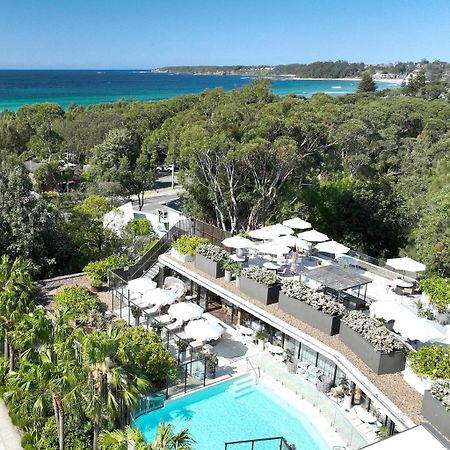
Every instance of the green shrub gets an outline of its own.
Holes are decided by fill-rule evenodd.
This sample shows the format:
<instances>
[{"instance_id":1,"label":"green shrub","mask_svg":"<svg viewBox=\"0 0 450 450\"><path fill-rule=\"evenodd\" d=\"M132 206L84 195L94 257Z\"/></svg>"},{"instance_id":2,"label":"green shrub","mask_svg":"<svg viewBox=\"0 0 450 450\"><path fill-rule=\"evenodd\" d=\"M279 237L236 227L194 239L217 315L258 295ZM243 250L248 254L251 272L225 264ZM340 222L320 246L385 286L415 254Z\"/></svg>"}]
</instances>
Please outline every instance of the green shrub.
<instances>
[{"instance_id":1,"label":"green shrub","mask_svg":"<svg viewBox=\"0 0 450 450\"><path fill-rule=\"evenodd\" d=\"M68 312L71 317L76 320L81 320L89 316L94 311L98 311L100 303L97 297L88 292L84 287L65 287L55 293L54 298L60 312Z\"/></svg>"},{"instance_id":2,"label":"green shrub","mask_svg":"<svg viewBox=\"0 0 450 450\"><path fill-rule=\"evenodd\" d=\"M146 236L150 235L153 231L153 228L151 222L146 218L136 218L134 219L133 219L128 223L126 227L127 229L132 235L137 236Z\"/></svg>"},{"instance_id":3,"label":"green shrub","mask_svg":"<svg viewBox=\"0 0 450 450\"><path fill-rule=\"evenodd\" d=\"M431 303L437 306L438 310L442 313L445 312L450 304L450 278L442 277L438 275L434 275L419 282L419 285L422 290L429 295Z\"/></svg>"},{"instance_id":4,"label":"green shrub","mask_svg":"<svg viewBox=\"0 0 450 450\"><path fill-rule=\"evenodd\" d=\"M125 327L119 346L117 356L121 363L127 366L134 366L140 369L147 376L151 383L160 385L169 380L174 378L176 371L176 364L174 359L162 343L161 338L155 333L141 327Z\"/></svg>"},{"instance_id":5,"label":"green shrub","mask_svg":"<svg viewBox=\"0 0 450 450\"><path fill-rule=\"evenodd\" d=\"M91 262L85 266L83 270L88 276L92 286L96 286L98 287L103 283L107 282L107 274L109 269L115 269L123 267L131 264L132 262L129 257L123 256L112 255L108 257L99 261Z\"/></svg>"},{"instance_id":6,"label":"green shrub","mask_svg":"<svg viewBox=\"0 0 450 450\"><path fill-rule=\"evenodd\" d=\"M174 242L173 246L180 254L189 256L193 256L196 252L199 245L209 243L208 239L197 236L192 236L182 235Z\"/></svg>"},{"instance_id":7,"label":"green shrub","mask_svg":"<svg viewBox=\"0 0 450 450\"><path fill-rule=\"evenodd\" d=\"M439 378L450 379L450 349L448 348L437 345L433 345L431 346L426 346L422 347L416 352L412 352L408 354L408 358L411 368L415 374L421 377L429 377L434 380Z\"/></svg>"}]
</instances>

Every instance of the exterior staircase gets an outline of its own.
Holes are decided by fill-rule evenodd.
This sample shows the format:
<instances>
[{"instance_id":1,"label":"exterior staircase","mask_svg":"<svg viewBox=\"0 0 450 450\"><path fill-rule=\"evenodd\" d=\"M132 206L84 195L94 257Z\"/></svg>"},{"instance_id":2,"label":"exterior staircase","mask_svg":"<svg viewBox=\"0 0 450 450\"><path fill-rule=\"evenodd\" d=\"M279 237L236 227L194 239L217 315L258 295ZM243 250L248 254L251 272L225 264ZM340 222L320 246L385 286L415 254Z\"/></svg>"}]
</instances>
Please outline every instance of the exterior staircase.
<instances>
[{"instance_id":1,"label":"exterior staircase","mask_svg":"<svg viewBox=\"0 0 450 450\"><path fill-rule=\"evenodd\" d=\"M153 280L159 273L160 268L164 267L164 265L158 261L142 276L145 278L149 278Z\"/></svg>"}]
</instances>

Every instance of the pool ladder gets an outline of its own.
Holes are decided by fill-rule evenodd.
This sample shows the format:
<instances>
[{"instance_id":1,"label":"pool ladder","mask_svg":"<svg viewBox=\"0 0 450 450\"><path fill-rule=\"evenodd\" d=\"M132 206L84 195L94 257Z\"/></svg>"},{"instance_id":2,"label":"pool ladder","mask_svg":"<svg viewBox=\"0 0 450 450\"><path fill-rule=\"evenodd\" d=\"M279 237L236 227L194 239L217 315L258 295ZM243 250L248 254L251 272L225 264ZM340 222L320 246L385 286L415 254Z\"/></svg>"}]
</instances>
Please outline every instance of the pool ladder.
<instances>
[{"instance_id":1,"label":"pool ladder","mask_svg":"<svg viewBox=\"0 0 450 450\"><path fill-rule=\"evenodd\" d=\"M247 372L251 371L249 370L254 371L256 384L258 384L260 376L260 367L255 368L249 358L246 358L247 366Z\"/></svg>"}]
</instances>

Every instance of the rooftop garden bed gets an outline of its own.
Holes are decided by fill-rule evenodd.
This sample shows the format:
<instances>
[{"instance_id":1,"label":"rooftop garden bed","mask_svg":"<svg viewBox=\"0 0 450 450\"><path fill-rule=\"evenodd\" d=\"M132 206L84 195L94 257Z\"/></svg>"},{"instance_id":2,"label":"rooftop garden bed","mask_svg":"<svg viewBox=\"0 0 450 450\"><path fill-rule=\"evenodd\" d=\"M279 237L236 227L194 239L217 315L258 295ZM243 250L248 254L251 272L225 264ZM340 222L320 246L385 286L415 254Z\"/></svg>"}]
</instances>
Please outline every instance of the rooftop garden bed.
<instances>
[{"instance_id":1,"label":"rooftop garden bed","mask_svg":"<svg viewBox=\"0 0 450 450\"><path fill-rule=\"evenodd\" d=\"M257 300L266 305L278 302L280 287L277 283L278 280L276 272L268 270L264 268L256 266L251 266L249 267L243 268L239 277L239 288L247 295Z\"/></svg>"},{"instance_id":2,"label":"rooftop garden bed","mask_svg":"<svg viewBox=\"0 0 450 450\"><path fill-rule=\"evenodd\" d=\"M340 320L342 315L345 311L345 307L330 296L312 291L311 289L296 280L283 280L281 286L281 292L279 298L279 307L284 311L329 335L333 335L338 333L340 328Z\"/></svg>"},{"instance_id":3,"label":"rooftop garden bed","mask_svg":"<svg viewBox=\"0 0 450 450\"><path fill-rule=\"evenodd\" d=\"M112 255L99 261L91 262L85 266L83 270L88 276L91 287L100 288L103 284L107 282L108 270L121 268L125 266L129 265L133 262L129 257L125 256Z\"/></svg>"},{"instance_id":4,"label":"rooftop garden bed","mask_svg":"<svg viewBox=\"0 0 450 450\"><path fill-rule=\"evenodd\" d=\"M195 264L197 268L211 276L215 278L219 278L224 276L224 271L223 264L229 260L229 254L225 250L218 246L209 243L205 243L198 246L196 250L195 260Z\"/></svg>"},{"instance_id":5,"label":"rooftop garden bed","mask_svg":"<svg viewBox=\"0 0 450 450\"><path fill-rule=\"evenodd\" d=\"M422 414L430 423L448 439L450 439L450 379L440 379L432 383L431 389L425 392L422 405Z\"/></svg>"},{"instance_id":6,"label":"rooftop garden bed","mask_svg":"<svg viewBox=\"0 0 450 450\"><path fill-rule=\"evenodd\" d=\"M339 338L357 355L364 361L371 370L378 374L395 373L404 370L406 359L402 342L386 329L380 321L369 317L359 311L353 311L346 313L341 322Z\"/></svg>"},{"instance_id":7,"label":"rooftop garden bed","mask_svg":"<svg viewBox=\"0 0 450 450\"><path fill-rule=\"evenodd\" d=\"M208 243L208 239L197 236L182 235L174 242L172 246L173 250L172 254L179 259L183 260L183 262L193 261L194 257L196 253L197 249L200 245Z\"/></svg>"},{"instance_id":8,"label":"rooftop garden bed","mask_svg":"<svg viewBox=\"0 0 450 450\"><path fill-rule=\"evenodd\" d=\"M437 345L430 346L421 347L417 352L412 352L408 354L408 358L412 371L417 375L421 377L429 377L433 380L440 379L450 379L450 350L448 347L444 347Z\"/></svg>"},{"instance_id":9,"label":"rooftop garden bed","mask_svg":"<svg viewBox=\"0 0 450 450\"><path fill-rule=\"evenodd\" d=\"M450 279L442 276L434 275L430 277L422 280L419 283L420 288L428 295L430 299L430 303L436 306L439 313L445 313L449 310L450 304Z\"/></svg>"}]
</instances>

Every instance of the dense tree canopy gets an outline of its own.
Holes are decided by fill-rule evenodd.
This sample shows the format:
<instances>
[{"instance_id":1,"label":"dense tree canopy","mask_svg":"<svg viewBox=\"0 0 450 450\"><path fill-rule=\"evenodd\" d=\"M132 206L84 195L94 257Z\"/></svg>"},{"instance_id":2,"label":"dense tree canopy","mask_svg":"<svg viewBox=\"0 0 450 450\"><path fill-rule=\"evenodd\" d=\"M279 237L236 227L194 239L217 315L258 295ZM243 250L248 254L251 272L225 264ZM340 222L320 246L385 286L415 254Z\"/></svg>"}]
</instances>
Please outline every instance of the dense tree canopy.
<instances>
[{"instance_id":1,"label":"dense tree canopy","mask_svg":"<svg viewBox=\"0 0 450 450\"><path fill-rule=\"evenodd\" d=\"M156 174L156 164L175 163L180 167L180 178L186 191L183 201L186 214L237 232L299 214L310 218L314 225L333 237L375 257L396 256L401 250L426 261L432 271L449 272L445 215L448 178L444 164L450 153L450 108L447 85L443 81L428 82L420 72L412 82L398 91L364 92L334 98L325 94L317 94L308 99L291 95L279 97L273 95L266 79L226 94L219 89L159 102L134 102L71 108L66 112L54 105L26 107L14 114L7 112L0 114L0 150L4 149L2 160L13 166L29 158L37 162L50 161L36 173L36 189L45 193L41 199L36 199L23 169L2 171L0 192L12 191L12 195L0 195L2 219L0 240L12 257L21 253L35 261L38 253L58 262L63 271L78 270L90 261L123 251L127 244L113 234L105 236L101 228L102 205L90 205L95 217L90 217L82 203L87 193L107 196L110 207L133 195L142 207L145 191L152 188ZM56 167L61 159L90 166L81 169L82 182L74 192L64 193L66 185L60 182ZM47 229L59 230L67 239L46 241ZM390 68L399 73L412 70L412 65ZM59 185L60 193L52 196L45 192ZM350 67L336 62L329 69ZM64 213L64 222L55 215L55 210ZM423 63L427 76L432 63ZM69 255L79 255L79 264Z\"/></svg>"}]
</instances>

